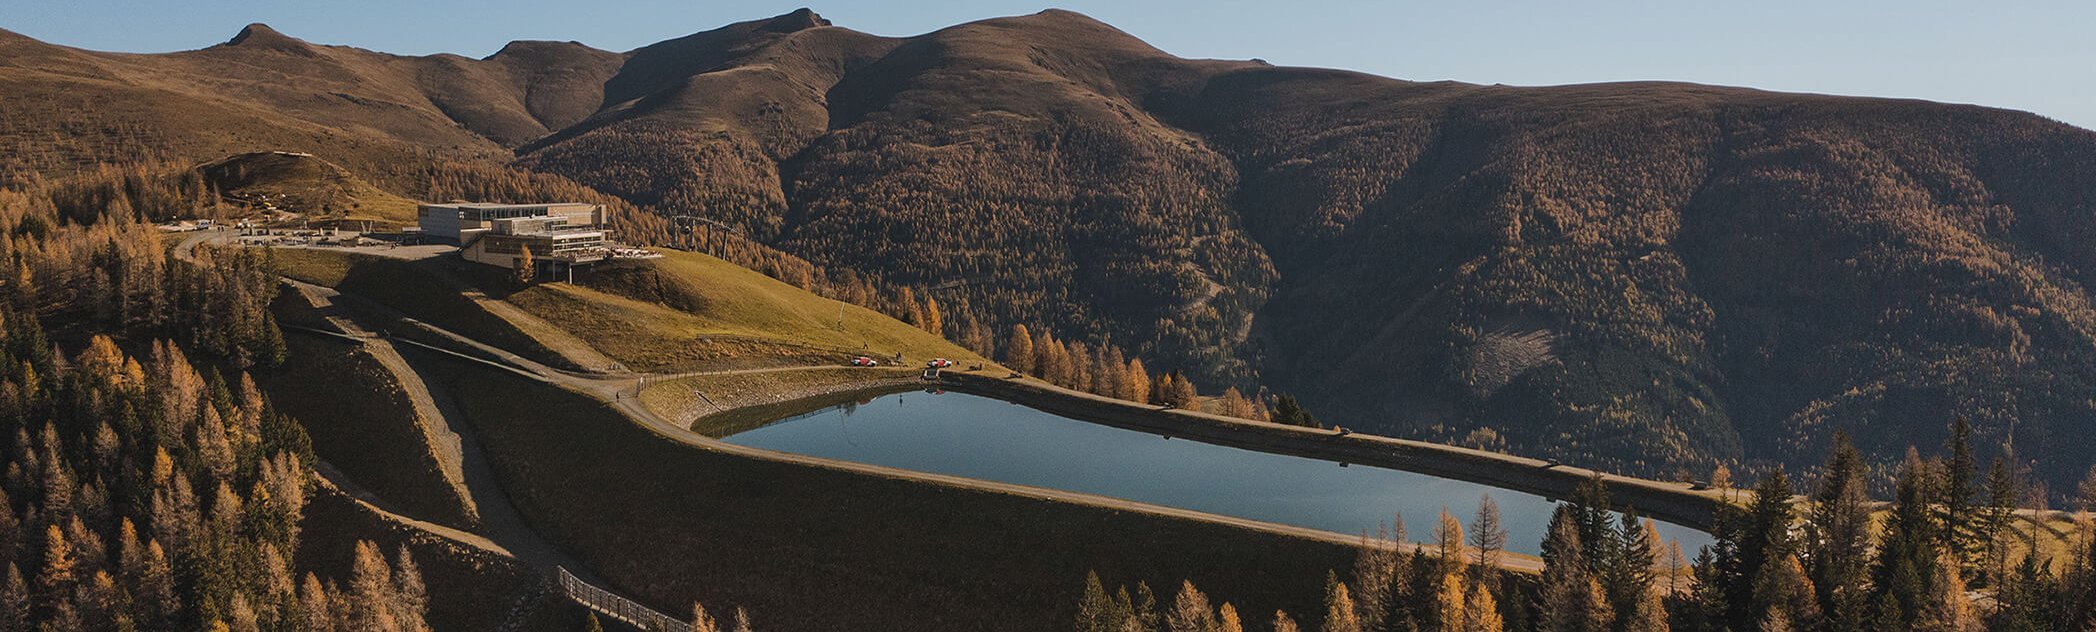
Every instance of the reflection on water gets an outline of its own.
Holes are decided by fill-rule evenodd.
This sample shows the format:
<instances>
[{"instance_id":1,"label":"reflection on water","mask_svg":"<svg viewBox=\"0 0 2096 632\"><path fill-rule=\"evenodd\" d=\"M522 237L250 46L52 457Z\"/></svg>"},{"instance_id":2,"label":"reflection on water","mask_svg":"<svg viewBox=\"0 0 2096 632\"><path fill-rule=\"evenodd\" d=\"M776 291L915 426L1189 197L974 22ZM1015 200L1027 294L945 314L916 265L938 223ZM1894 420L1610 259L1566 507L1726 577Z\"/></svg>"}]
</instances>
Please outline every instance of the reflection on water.
<instances>
[{"instance_id":1,"label":"reflection on water","mask_svg":"<svg viewBox=\"0 0 2096 632\"><path fill-rule=\"evenodd\" d=\"M794 417L724 438L731 443L814 456L986 480L1081 492L1187 509L1350 534L1371 532L1400 514L1414 540L1429 538L1437 514L1445 507L1468 524L1481 496L1491 495L1502 511L1510 552L1536 553L1555 501L1536 495L1410 472L1259 452L1166 437L1075 420L999 400L966 394L913 392L886 396ZM1659 524L1662 538L1677 539L1689 554L1711 541L1708 534L1663 522Z\"/></svg>"}]
</instances>

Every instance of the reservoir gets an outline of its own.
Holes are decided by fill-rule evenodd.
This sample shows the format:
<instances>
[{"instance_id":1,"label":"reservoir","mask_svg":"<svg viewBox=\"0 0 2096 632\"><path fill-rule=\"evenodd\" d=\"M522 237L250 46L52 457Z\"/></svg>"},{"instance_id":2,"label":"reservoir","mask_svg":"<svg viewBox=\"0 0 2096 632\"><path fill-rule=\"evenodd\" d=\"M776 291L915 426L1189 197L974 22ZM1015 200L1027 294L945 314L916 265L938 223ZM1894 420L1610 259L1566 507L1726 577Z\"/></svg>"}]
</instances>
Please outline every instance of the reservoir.
<instances>
[{"instance_id":1,"label":"reservoir","mask_svg":"<svg viewBox=\"0 0 2096 632\"><path fill-rule=\"evenodd\" d=\"M1372 533L1401 515L1412 541L1428 540L1444 506L1469 528L1481 497L1489 495L1499 505L1511 552L1537 554L1556 501L1539 495L1405 471L1254 451L1162 436L1077 420L995 399L960 393L905 392L799 415L723 437L729 443L812 456L1007 483L1071 491L1346 534ZM1661 540L1677 540L1688 558L1711 541L1709 534L1660 521Z\"/></svg>"}]
</instances>

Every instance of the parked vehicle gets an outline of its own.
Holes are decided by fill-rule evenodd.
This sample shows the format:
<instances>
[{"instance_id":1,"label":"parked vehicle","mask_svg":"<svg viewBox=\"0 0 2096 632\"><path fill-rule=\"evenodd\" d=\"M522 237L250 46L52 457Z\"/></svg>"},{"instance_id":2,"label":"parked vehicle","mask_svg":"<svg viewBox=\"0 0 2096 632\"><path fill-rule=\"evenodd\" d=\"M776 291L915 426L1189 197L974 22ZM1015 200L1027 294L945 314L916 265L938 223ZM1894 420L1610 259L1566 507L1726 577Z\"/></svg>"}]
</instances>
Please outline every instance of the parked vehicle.
<instances>
[{"instance_id":1,"label":"parked vehicle","mask_svg":"<svg viewBox=\"0 0 2096 632\"><path fill-rule=\"evenodd\" d=\"M927 368L947 368L953 366L953 362L944 358L936 358L927 362Z\"/></svg>"},{"instance_id":2,"label":"parked vehicle","mask_svg":"<svg viewBox=\"0 0 2096 632\"><path fill-rule=\"evenodd\" d=\"M865 367L878 366L878 361L866 356L858 356L851 361L852 366Z\"/></svg>"}]
</instances>

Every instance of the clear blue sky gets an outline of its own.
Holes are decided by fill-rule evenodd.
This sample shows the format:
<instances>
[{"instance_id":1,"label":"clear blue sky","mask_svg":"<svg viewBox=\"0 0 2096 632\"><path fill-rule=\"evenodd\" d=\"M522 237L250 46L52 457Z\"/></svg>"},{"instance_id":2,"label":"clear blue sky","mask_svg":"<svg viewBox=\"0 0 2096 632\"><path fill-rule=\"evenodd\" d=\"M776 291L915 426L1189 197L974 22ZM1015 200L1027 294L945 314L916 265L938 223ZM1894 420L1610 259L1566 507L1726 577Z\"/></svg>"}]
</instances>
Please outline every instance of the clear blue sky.
<instances>
[{"instance_id":1,"label":"clear blue sky","mask_svg":"<svg viewBox=\"0 0 2096 632\"><path fill-rule=\"evenodd\" d=\"M1030 13L1052 6L1088 13L1182 57L1263 58L1277 64L1344 68L1407 79L1538 85L1625 80L1679 80L1790 91L1922 98L2026 110L2096 129L2096 2L2073 0L1971 2L1862 0L1707 2L1703 1L1295 0L1062 0L1053 4L999 0L832 1L808 5L840 26L882 35L913 35L973 19ZM248 22L265 22L294 37L404 54L447 52L484 57L512 39L573 40L618 51L732 22L782 14L807 3L746 0L542 0L447 2L420 0L6 0L0 27L52 42L99 50L154 52L204 47L227 39Z\"/></svg>"}]
</instances>

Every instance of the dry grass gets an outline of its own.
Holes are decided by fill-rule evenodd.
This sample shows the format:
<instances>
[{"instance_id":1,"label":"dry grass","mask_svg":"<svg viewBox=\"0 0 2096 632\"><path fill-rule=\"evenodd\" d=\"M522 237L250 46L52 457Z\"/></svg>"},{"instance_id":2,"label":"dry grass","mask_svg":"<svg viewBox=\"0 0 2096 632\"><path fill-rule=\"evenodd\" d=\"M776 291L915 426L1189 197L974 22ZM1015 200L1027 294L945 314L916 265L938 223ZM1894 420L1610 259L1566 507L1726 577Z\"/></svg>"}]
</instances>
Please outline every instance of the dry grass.
<instances>
[{"instance_id":1,"label":"dry grass","mask_svg":"<svg viewBox=\"0 0 2096 632\"><path fill-rule=\"evenodd\" d=\"M636 370L663 372L839 363L861 353L887 358L899 352L911 363L942 356L963 363L987 362L970 351L872 310L832 300L704 254L669 251L664 259L615 267L578 277L577 284L547 283L507 295L504 299L560 327Z\"/></svg>"},{"instance_id":2,"label":"dry grass","mask_svg":"<svg viewBox=\"0 0 2096 632\"><path fill-rule=\"evenodd\" d=\"M841 393L851 400L863 392L910 388L918 385L916 371L838 367L804 370L691 376L651 383L640 395L642 404L663 417L691 427L694 431L715 436L724 436L734 431L775 420L784 415L770 414L772 409L784 405L796 405L803 409L820 408L820 404L802 405L803 400Z\"/></svg>"}]
</instances>

